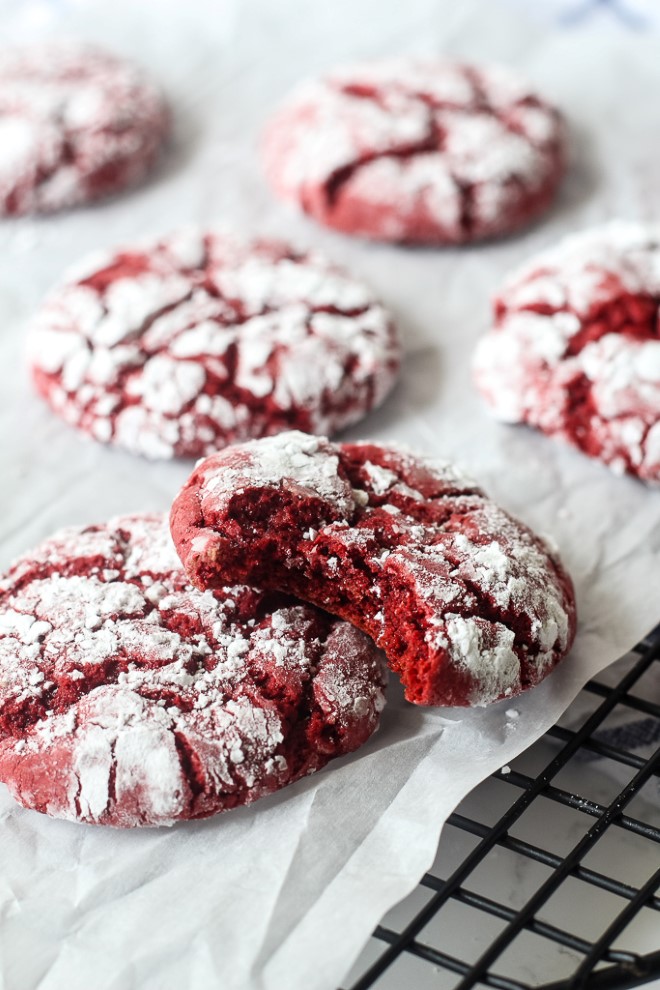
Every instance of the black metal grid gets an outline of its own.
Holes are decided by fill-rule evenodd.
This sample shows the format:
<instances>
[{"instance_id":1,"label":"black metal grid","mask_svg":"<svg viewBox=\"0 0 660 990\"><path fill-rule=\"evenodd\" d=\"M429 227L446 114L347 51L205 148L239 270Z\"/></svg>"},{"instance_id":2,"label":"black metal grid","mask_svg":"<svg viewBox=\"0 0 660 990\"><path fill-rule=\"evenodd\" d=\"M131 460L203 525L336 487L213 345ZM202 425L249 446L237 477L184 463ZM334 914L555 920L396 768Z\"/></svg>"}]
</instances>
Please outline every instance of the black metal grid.
<instances>
[{"instance_id":1,"label":"black metal grid","mask_svg":"<svg viewBox=\"0 0 660 990\"><path fill-rule=\"evenodd\" d=\"M537 772L520 772L517 761L492 776L499 790L506 787L508 805L494 823L484 823L460 808L449 819L440 846L441 852L448 832L457 830L473 844L457 867L451 857L446 875L425 874L416 892L414 916L396 929L384 923L372 933L366 965L346 990L388 987L417 988L411 977L398 978L397 969L404 958L415 957L422 984L464 990L481 985L506 990L557 990L623 988L638 986L660 978L660 868L660 758L660 746L647 755L660 739L660 697L649 697L644 680L657 673L660 662L660 625L625 657L583 688L576 707L583 709L576 724L575 707L544 736L544 761ZM479 893L479 871L491 856L502 853L540 865L538 883L515 908ZM569 850L557 852L513 835L522 818L548 800L580 817L584 832ZM587 938L547 920L549 901L569 883L571 896L588 917L590 896L610 898L615 908L604 928ZM651 876L632 883L623 862L609 864L607 854L600 856L608 868L591 868L584 860L597 859L607 835L622 829L626 841L651 853ZM443 917L458 905L465 914L465 925L478 932L496 923L499 928L485 945L482 938L476 959L461 958L443 936ZM570 764L584 782L605 761L617 768L608 801L602 802L558 785L558 779ZM530 951L547 958L547 977L530 984L508 960L517 939L538 937ZM645 912L652 912L651 930L656 938L657 951L642 953L631 950L632 924ZM640 793L651 784L657 788L654 800L643 802ZM641 817L627 813L636 802L652 812ZM562 978L556 980L558 953L563 969ZM632 750L644 740L644 756ZM629 778L622 786L616 779L622 772ZM634 724L621 715L637 713Z\"/></svg>"}]
</instances>

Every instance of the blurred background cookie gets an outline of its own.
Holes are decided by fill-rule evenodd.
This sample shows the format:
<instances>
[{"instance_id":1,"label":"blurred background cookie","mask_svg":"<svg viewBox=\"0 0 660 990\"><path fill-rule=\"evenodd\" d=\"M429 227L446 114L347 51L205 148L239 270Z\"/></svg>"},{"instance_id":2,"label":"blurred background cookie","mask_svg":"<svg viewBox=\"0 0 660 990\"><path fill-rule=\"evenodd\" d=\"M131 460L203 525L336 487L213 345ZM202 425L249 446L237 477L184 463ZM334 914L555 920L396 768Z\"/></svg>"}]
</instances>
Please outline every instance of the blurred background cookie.
<instances>
[{"instance_id":1,"label":"blurred background cookie","mask_svg":"<svg viewBox=\"0 0 660 990\"><path fill-rule=\"evenodd\" d=\"M99 48L78 42L49 43L0 50L0 215L47 213L97 200L139 182L154 165L169 129L169 113L160 91L137 66Z\"/></svg>"},{"instance_id":2,"label":"blurred background cookie","mask_svg":"<svg viewBox=\"0 0 660 990\"><path fill-rule=\"evenodd\" d=\"M266 173L276 192L322 223L346 233L386 241L434 244L458 244L506 234L529 223L549 206L564 171L565 137L560 113L508 68L429 59L400 58L344 67L300 86L273 117L266 131L263 150Z\"/></svg>"}]
</instances>

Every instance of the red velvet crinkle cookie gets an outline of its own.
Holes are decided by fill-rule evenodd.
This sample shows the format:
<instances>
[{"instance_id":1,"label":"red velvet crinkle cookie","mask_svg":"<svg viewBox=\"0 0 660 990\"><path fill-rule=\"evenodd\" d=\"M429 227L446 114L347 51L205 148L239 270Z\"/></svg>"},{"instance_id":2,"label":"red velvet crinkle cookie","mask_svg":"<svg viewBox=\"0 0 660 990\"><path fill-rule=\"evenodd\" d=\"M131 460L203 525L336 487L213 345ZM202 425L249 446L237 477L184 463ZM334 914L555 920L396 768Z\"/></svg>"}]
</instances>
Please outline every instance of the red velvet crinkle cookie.
<instances>
[{"instance_id":1,"label":"red velvet crinkle cookie","mask_svg":"<svg viewBox=\"0 0 660 990\"><path fill-rule=\"evenodd\" d=\"M149 457L198 457L236 441L272 434L294 427L313 432L333 432L353 423L382 401L394 384L400 364L400 349L393 320L368 289L312 252L297 251L281 242L259 240L247 244L226 233L183 230L168 237L91 258L53 292L34 320L30 336L30 359L37 388L59 415L97 440L112 443Z\"/></svg>"},{"instance_id":2,"label":"red velvet crinkle cookie","mask_svg":"<svg viewBox=\"0 0 660 990\"><path fill-rule=\"evenodd\" d=\"M95 47L72 42L0 50L0 214L11 215L53 211L96 200L141 180L155 162L169 128L169 115L161 94L136 66Z\"/></svg>"},{"instance_id":3,"label":"red velvet crinkle cookie","mask_svg":"<svg viewBox=\"0 0 660 990\"><path fill-rule=\"evenodd\" d=\"M0 583L0 777L20 804L58 818L123 827L170 824L179 819L201 818L250 802L324 766L332 758L358 748L376 728L383 703L384 666L372 643L360 631L310 606L241 586L202 593L189 586L172 545L166 520L159 516L120 517L104 525L63 531L17 561Z\"/></svg>"},{"instance_id":4,"label":"red velvet crinkle cookie","mask_svg":"<svg viewBox=\"0 0 660 990\"><path fill-rule=\"evenodd\" d=\"M560 115L523 80L504 67L469 65L441 60L402 58L345 67L300 86L271 120L264 138L264 159L267 176L278 195L295 202L318 221L343 232L386 241L438 244L455 244L506 234L530 222L548 207L564 170L564 129Z\"/></svg>"},{"instance_id":5,"label":"red velvet crinkle cookie","mask_svg":"<svg viewBox=\"0 0 660 990\"><path fill-rule=\"evenodd\" d=\"M524 422L567 441L620 473L626 472L650 480L660 481L660 227L617 222L563 239L556 247L537 256L511 277L495 300L494 326L478 345L474 365L475 381L495 415L506 422Z\"/></svg>"},{"instance_id":6,"label":"red velvet crinkle cookie","mask_svg":"<svg viewBox=\"0 0 660 990\"><path fill-rule=\"evenodd\" d=\"M253 581L297 595L347 619L368 633L385 652L391 668L401 676L408 700L420 704L477 706L515 695L539 682L569 650L575 633L575 605L571 581L554 552L525 526L511 518L450 465L374 444L341 444L295 432L230 448L200 463L173 504L170 523L175 543L192 583L201 588L220 586L228 580Z\"/></svg>"}]
</instances>

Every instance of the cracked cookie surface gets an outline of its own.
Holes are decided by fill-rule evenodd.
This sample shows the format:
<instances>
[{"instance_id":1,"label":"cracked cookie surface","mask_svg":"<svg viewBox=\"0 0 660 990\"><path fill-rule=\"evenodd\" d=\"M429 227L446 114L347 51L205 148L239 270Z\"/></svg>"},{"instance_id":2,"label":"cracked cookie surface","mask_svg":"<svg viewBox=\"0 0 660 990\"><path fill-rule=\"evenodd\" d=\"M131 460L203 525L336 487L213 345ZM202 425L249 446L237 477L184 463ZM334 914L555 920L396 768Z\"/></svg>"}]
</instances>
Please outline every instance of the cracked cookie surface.
<instances>
[{"instance_id":1,"label":"cracked cookie surface","mask_svg":"<svg viewBox=\"0 0 660 990\"><path fill-rule=\"evenodd\" d=\"M262 149L266 175L279 196L293 201L316 220L343 232L380 240L409 243L457 244L505 234L525 225L549 206L564 170L565 148L564 128L559 112L509 69L495 65L474 65L430 59L393 59L339 68L318 80L302 84L277 111L266 130Z\"/></svg>"},{"instance_id":2,"label":"cracked cookie surface","mask_svg":"<svg viewBox=\"0 0 660 990\"><path fill-rule=\"evenodd\" d=\"M98 48L73 41L0 50L0 214L9 215L50 212L99 199L139 182L154 165L169 129L169 114L162 95L138 67Z\"/></svg>"},{"instance_id":3,"label":"cracked cookie surface","mask_svg":"<svg viewBox=\"0 0 660 990\"><path fill-rule=\"evenodd\" d=\"M226 449L200 463L172 505L171 525L174 542L192 583L206 589L237 580L292 593L352 622L369 634L385 652L390 666L401 677L408 700L420 704L477 706L515 695L541 681L569 650L575 634L575 605L572 584L556 554L530 530L503 511L449 464L374 444L334 444L325 439L294 432Z\"/></svg>"},{"instance_id":4,"label":"cracked cookie surface","mask_svg":"<svg viewBox=\"0 0 660 990\"><path fill-rule=\"evenodd\" d=\"M0 582L0 777L20 804L59 818L123 827L170 824L177 820L205 817L250 802L324 766L332 758L358 748L376 728L383 704L384 666L376 648L361 632L313 607L240 585L205 594L190 586L178 560L163 516L121 516L104 525L64 530L18 560Z\"/></svg>"},{"instance_id":5,"label":"cracked cookie surface","mask_svg":"<svg viewBox=\"0 0 660 990\"><path fill-rule=\"evenodd\" d=\"M158 240L138 244L83 262L44 304L31 325L29 355L36 387L61 417L99 441L115 444L150 458L199 457L234 442L296 428L315 433L334 432L360 419L384 399L397 379L401 350L393 320L368 289L328 263L315 252L300 252L281 242L261 240L245 242L226 232L185 229Z\"/></svg>"},{"instance_id":6,"label":"cracked cookie surface","mask_svg":"<svg viewBox=\"0 0 660 990\"><path fill-rule=\"evenodd\" d=\"M588 455L603 461L617 473L628 473L646 480L660 481L660 227L615 222L573 235L529 261L507 281L495 300L493 327L478 345L474 362L475 381L494 415L506 422L523 422L568 442Z\"/></svg>"}]
</instances>

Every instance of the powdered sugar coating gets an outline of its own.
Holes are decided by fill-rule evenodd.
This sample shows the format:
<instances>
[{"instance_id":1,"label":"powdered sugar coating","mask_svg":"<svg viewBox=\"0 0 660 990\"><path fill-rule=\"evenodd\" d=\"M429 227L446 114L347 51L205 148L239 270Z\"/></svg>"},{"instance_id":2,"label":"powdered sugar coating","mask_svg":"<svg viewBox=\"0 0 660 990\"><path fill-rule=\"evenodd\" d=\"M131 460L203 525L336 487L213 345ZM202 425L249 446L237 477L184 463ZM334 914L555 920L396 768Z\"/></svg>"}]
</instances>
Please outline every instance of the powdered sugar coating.
<instances>
[{"instance_id":1,"label":"powdered sugar coating","mask_svg":"<svg viewBox=\"0 0 660 990\"><path fill-rule=\"evenodd\" d=\"M354 65L338 69L321 79L302 84L274 116L265 133L263 152L267 177L280 196L292 200L320 222L348 233L389 241L439 243L460 243L507 233L530 221L549 205L564 168L564 132L559 113L510 70L498 65L476 66L448 61L404 58Z\"/></svg>"},{"instance_id":2,"label":"powdered sugar coating","mask_svg":"<svg viewBox=\"0 0 660 990\"><path fill-rule=\"evenodd\" d=\"M591 456L599 458L618 473L627 472L649 480L660 481L660 339L658 317L660 302L660 227L618 222L570 236L530 261L510 278L495 301L495 324L479 345L473 363L476 383L495 415L506 422L525 422L569 442Z\"/></svg>"},{"instance_id":3,"label":"powdered sugar coating","mask_svg":"<svg viewBox=\"0 0 660 990\"><path fill-rule=\"evenodd\" d=\"M249 802L325 765L333 757L357 748L375 730L383 703L383 664L365 635L309 606L240 586L201 594L187 583L162 516L134 516L115 519L106 525L64 530L16 562L0 583L0 776L20 803L56 817L124 827L169 824L179 819L204 817Z\"/></svg>"},{"instance_id":4,"label":"powdered sugar coating","mask_svg":"<svg viewBox=\"0 0 660 990\"><path fill-rule=\"evenodd\" d=\"M113 443L148 457L200 457L235 441L271 434L296 426L312 432L335 432L360 418L384 399L394 383L400 363L400 349L393 321L367 288L329 264L315 252L298 252L284 243L263 240L246 243L227 233L183 229L159 240L136 245L83 262L48 299L33 321L30 336L30 358L37 387L62 418L103 442Z\"/></svg>"},{"instance_id":5,"label":"powdered sugar coating","mask_svg":"<svg viewBox=\"0 0 660 990\"><path fill-rule=\"evenodd\" d=\"M372 444L334 444L325 439L293 432L227 449L200 463L172 506L171 532L187 573L197 587L211 587L228 580L254 580L272 588L289 591L357 624L384 649L391 667L400 674L409 700L423 704L484 705L537 684L569 650L575 633L575 604L571 582L555 553L544 542L494 504L472 482L447 463Z\"/></svg>"},{"instance_id":6,"label":"powdered sugar coating","mask_svg":"<svg viewBox=\"0 0 660 990\"><path fill-rule=\"evenodd\" d=\"M161 94L136 66L90 45L72 42L0 50L0 214L11 215L53 211L94 200L140 181L153 165L169 129L169 115Z\"/></svg>"}]
</instances>

